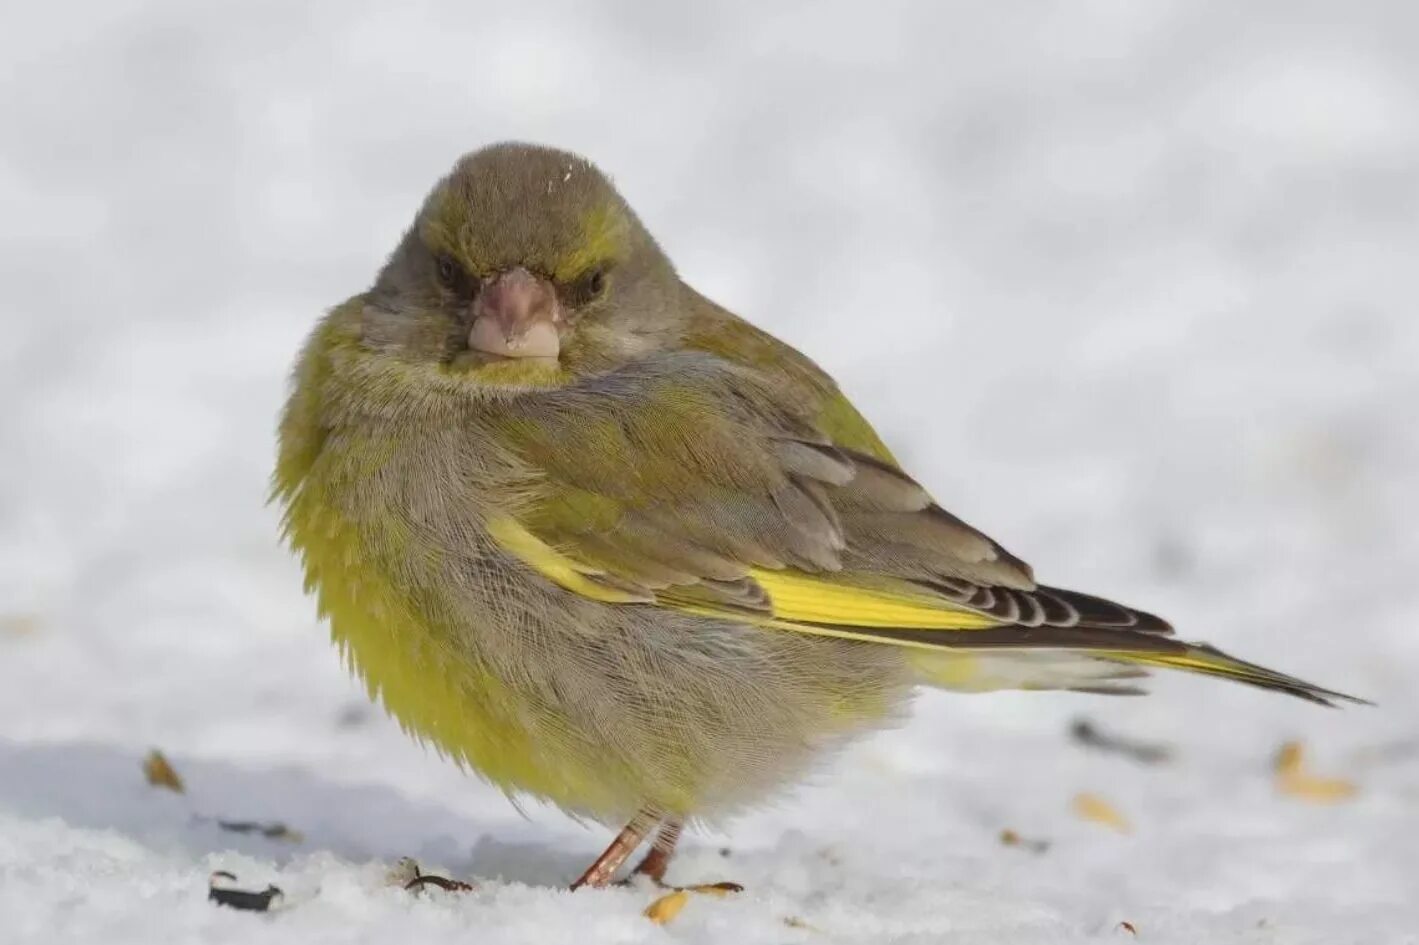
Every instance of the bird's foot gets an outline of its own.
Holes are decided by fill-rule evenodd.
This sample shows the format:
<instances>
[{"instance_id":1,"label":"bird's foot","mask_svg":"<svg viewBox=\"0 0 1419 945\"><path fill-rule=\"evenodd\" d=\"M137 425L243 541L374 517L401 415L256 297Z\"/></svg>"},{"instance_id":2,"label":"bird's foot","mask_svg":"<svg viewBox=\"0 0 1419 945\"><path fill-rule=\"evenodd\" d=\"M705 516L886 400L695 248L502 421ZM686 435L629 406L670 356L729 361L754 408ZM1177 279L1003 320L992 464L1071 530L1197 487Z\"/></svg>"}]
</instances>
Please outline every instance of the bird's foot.
<instances>
[{"instance_id":1,"label":"bird's foot","mask_svg":"<svg viewBox=\"0 0 1419 945\"><path fill-rule=\"evenodd\" d=\"M620 867L646 838L658 818L649 811L642 811L617 836L600 856L571 887L573 891L586 886L597 887L632 885L638 878L643 878L658 888L672 894L680 892L722 896L743 891L743 885L731 882L708 883L682 887L667 885L663 880L680 835L682 823L678 818L666 819L651 848L625 881L615 882L614 877Z\"/></svg>"},{"instance_id":2,"label":"bird's foot","mask_svg":"<svg viewBox=\"0 0 1419 945\"><path fill-rule=\"evenodd\" d=\"M677 823L672 834L663 832L658 844L652 847L627 878L616 885L632 885L640 878L647 880L657 888L667 892L680 891L722 896L743 891L744 887L740 884L732 882L721 882L683 886L676 886L665 883L664 878L678 838L679 828Z\"/></svg>"}]
</instances>

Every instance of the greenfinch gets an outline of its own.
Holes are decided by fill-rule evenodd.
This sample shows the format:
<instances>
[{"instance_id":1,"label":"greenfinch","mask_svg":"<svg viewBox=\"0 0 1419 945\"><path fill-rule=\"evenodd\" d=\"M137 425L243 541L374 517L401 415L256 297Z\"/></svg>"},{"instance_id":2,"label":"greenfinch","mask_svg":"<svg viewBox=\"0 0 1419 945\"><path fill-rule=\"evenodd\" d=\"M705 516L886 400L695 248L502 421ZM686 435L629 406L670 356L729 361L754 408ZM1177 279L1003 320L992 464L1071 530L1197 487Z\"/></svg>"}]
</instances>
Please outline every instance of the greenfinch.
<instances>
[{"instance_id":1,"label":"greenfinch","mask_svg":"<svg viewBox=\"0 0 1419 945\"><path fill-rule=\"evenodd\" d=\"M968 691L1041 688L1131 694L1148 669L1165 667L1222 677L1320 702L1347 697L1174 636L1164 619L1104 599L1038 584L1024 561L932 501L825 372L798 351L702 296L686 283L606 176L581 156L526 144L498 144L464 156L435 186L369 290L337 306L318 323L300 355L280 424L274 486L287 538L348 665L405 729L508 792L538 795L574 814L625 828L573 886L602 886L655 833L641 871L659 880L685 820L722 818L766 799L849 739L896 721L918 685Z\"/></svg>"}]
</instances>

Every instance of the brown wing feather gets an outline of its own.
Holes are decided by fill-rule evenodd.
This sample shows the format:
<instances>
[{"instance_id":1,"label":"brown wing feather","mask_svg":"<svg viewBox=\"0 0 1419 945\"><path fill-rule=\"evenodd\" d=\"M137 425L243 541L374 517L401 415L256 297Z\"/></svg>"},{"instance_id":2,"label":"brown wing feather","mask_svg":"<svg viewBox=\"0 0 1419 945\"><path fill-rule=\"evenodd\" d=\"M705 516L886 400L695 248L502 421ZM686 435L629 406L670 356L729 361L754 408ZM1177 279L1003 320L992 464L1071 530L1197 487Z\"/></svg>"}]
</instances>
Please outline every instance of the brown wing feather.
<instances>
[{"instance_id":1,"label":"brown wing feather","mask_svg":"<svg viewBox=\"0 0 1419 945\"><path fill-rule=\"evenodd\" d=\"M1176 641L1161 618L1090 595L1036 585L1030 567L979 531L935 504L927 492L896 466L875 433L812 362L763 335L763 345L732 345L734 365L710 347L650 359L572 389L517 400L525 415L504 432L529 466L530 478L517 486L525 511L520 518L528 533L578 564L569 569L631 601L642 601L761 623L769 627L908 646L918 653L991 652L1026 654L1072 653L1107 663L1104 669L1066 675L1071 686L1120 692L1115 681L1155 667L1184 668L1324 702L1338 695L1203 646ZM796 616L788 620L759 581L779 589L765 571L798 570ZM1000 624L946 629L920 616L967 609ZM902 608L912 621L901 628L866 617L878 606ZM808 610L839 621L816 625L801 619ZM939 597L941 610L912 592L908 588ZM865 609L852 600L852 588L864 589ZM580 440L589 447L576 455L564 447ZM812 595L837 603L819 607Z\"/></svg>"},{"instance_id":2,"label":"brown wing feather","mask_svg":"<svg viewBox=\"0 0 1419 945\"><path fill-rule=\"evenodd\" d=\"M745 610L763 607L764 590L744 590L753 568L900 580L940 597L943 608L965 608L1009 624L1127 629L1165 634L1168 625L1154 616L1093 597L1036 585L1029 565L935 502L922 486L886 459L829 442L808 419L820 405L811 395L704 354L682 353L614 372L581 388L519 398L520 419L505 432L537 472L524 486L522 525L548 545L561 550L643 599L670 589L703 585L699 596ZM579 453L565 450L568 442L585 444Z\"/></svg>"}]
</instances>

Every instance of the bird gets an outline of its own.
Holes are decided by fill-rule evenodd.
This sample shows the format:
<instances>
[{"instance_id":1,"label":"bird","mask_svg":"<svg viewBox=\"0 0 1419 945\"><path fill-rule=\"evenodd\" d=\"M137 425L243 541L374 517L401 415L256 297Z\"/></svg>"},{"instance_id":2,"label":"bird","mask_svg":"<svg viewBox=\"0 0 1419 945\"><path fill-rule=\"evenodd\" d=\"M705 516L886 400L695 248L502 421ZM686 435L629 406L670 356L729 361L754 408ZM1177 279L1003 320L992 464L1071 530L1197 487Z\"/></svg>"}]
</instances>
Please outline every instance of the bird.
<instances>
[{"instance_id":1,"label":"bird","mask_svg":"<svg viewBox=\"0 0 1419 945\"><path fill-rule=\"evenodd\" d=\"M326 312L298 355L279 427L272 496L282 506L282 529L346 665L406 731L511 796L534 796L620 832L571 887L604 887L647 841L651 846L634 871L660 883L685 825L722 822L789 789L845 744L900 721L919 687L964 691L1057 690L1133 695L1150 669L1174 669L1236 681L1323 704L1359 700L1176 637L1165 619L1107 599L1038 583L1026 562L937 503L827 374L807 356L692 289L608 177L586 158L553 148L510 141L466 153L434 186L369 288Z\"/></svg>"}]
</instances>

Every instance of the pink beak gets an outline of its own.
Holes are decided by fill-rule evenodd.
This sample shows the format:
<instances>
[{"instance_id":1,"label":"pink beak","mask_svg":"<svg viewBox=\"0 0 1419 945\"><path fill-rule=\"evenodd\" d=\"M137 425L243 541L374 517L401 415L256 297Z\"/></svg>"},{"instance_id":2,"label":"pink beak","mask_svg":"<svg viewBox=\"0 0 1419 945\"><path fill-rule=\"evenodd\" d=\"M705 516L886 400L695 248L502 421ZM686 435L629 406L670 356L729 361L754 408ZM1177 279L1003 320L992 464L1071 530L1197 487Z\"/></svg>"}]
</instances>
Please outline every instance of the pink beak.
<instances>
[{"instance_id":1,"label":"pink beak","mask_svg":"<svg viewBox=\"0 0 1419 945\"><path fill-rule=\"evenodd\" d=\"M560 351L559 325L562 321L562 313L553 287L548 281L535 276L522 266L500 274L482 288L473 305L473 320L468 339L471 349L508 358L556 358Z\"/></svg>"}]
</instances>

